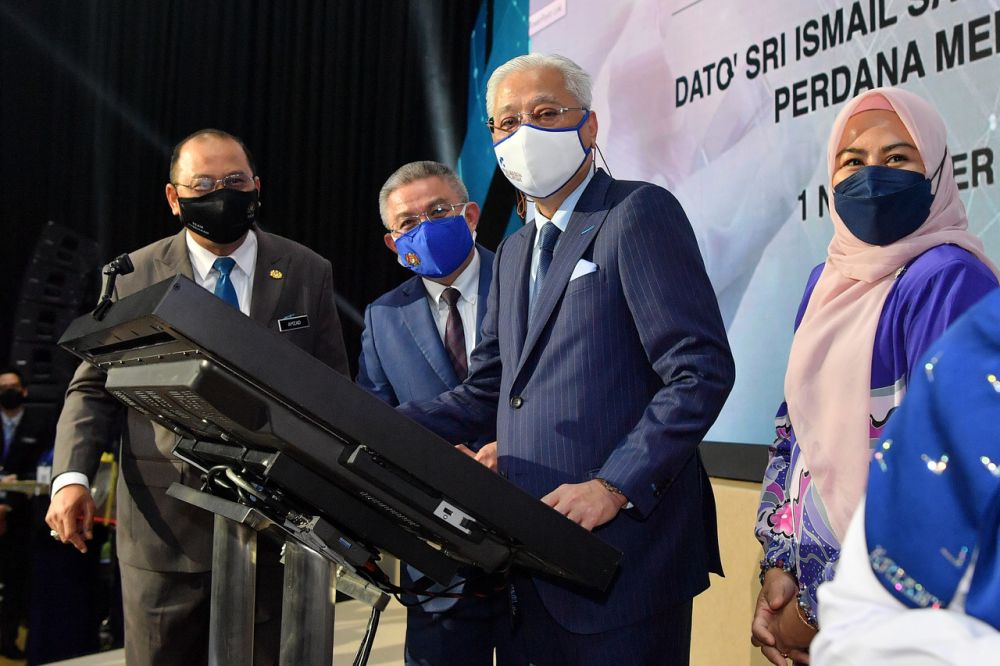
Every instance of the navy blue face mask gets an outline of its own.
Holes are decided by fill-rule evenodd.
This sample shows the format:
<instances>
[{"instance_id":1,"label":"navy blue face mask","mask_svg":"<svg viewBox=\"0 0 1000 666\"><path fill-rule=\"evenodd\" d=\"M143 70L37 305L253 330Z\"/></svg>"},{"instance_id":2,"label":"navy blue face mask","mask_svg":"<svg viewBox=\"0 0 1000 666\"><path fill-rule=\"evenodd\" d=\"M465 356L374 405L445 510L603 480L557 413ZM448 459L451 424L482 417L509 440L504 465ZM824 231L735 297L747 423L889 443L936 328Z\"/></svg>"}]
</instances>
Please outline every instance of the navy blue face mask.
<instances>
[{"instance_id":1,"label":"navy blue face mask","mask_svg":"<svg viewBox=\"0 0 1000 666\"><path fill-rule=\"evenodd\" d=\"M933 180L942 168L946 156L930 179L918 172L882 166L865 166L834 187L834 207L850 232L858 239L871 245L884 246L889 245L913 233L927 220L934 197L931 189Z\"/></svg>"},{"instance_id":2,"label":"navy blue face mask","mask_svg":"<svg viewBox=\"0 0 1000 666\"><path fill-rule=\"evenodd\" d=\"M395 243L400 264L408 268L419 275L431 278L441 278L449 275L459 268L468 256L473 246L473 239L464 215L458 215L444 218L428 220L396 239Z\"/></svg>"}]
</instances>

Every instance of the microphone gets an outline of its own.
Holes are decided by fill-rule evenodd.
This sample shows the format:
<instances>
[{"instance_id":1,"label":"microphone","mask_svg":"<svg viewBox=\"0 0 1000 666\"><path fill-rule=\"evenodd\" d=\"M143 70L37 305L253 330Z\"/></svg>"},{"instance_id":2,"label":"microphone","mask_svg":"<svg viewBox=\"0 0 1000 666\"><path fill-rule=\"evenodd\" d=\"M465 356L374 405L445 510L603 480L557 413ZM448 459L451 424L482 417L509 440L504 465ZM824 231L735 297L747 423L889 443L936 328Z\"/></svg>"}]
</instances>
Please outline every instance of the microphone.
<instances>
[{"instance_id":1,"label":"microphone","mask_svg":"<svg viewBox=\"0 0 1000 666\"><path fill-rule=\"evenodd\" d=\"M92 316L95 320L100 321L104 318L113 304L111 297L114 291L115 284L116 280L119 275L126 275L134 271L134 266L128 254L126 253L120 255L107 264L103 271L103 283L102 293L97 305L93 311Z\"/></svg>"}]
</instances>

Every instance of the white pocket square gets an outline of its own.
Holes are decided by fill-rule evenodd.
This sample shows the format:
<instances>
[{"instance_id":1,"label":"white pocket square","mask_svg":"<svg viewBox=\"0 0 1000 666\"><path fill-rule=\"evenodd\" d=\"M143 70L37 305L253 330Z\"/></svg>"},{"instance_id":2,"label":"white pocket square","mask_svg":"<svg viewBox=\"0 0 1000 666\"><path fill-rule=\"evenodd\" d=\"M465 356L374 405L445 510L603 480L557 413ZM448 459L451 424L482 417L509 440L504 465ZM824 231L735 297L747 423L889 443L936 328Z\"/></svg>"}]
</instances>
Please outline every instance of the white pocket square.
<instances>
[{"instance_id":1,"label":"white pocket square","mask_svg":"<svg viewBox=\"0 0 1000 666\"><path fill-rule=\"evenodd\" d=\"M571 281L583 276L598 271L598 266L594 263L584 259L580 259L575 266L570 278Z\"/></svg>"}]
</instances>

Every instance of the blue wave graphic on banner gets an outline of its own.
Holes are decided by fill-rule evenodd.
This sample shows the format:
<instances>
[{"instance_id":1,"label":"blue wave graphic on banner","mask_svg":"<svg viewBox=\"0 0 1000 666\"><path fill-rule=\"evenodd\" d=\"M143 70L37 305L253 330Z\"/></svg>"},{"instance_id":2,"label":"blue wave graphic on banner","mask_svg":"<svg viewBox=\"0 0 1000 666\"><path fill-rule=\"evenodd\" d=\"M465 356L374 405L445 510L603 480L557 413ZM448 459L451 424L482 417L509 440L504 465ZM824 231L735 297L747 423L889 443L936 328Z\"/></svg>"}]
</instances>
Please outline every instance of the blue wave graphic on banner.
<instances>
[{"instance_id":1,"label":"blue wave graphic on banner","mask_svg":"<svg viewBox=\"0 0 1000 666\"><path fill-rule=\"evenodd\" d=\"M495 68L512 58L529 52L528 21L528 0L483 0L471 35L468 103L467 108L467 129L456 170L469 191L470 199L481 204L485 201L493 178L497 171L490 135L486 127L488 116L486 108L486 86L489 75ZM504 237L521 227L522 222L512 207ZM492 5L492 21L487 20Z\"/></svg>"}]
</instances>

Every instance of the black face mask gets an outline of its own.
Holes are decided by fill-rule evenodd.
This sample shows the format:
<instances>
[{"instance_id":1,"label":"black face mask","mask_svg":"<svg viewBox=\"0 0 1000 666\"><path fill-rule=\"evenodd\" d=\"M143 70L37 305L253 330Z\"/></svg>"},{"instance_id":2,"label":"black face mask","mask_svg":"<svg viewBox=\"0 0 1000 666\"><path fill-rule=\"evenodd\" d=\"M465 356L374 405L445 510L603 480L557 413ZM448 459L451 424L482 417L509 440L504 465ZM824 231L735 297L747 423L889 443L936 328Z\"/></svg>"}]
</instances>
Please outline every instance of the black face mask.
<instances>
[{"instance_id":1,"label":"black face mask","mask_svg":"<svg viewBox=\"0 0 1000 666\"><path fill-rule=\"evenodd\" d=\"M24 403L24 396L20 390L16 389L6 389L0 393L0 407L11 410L19 408Z\"/></svg>"},{"instance_id":2,"label":"black face mask","mask_svg":"<svg viewBox=\"0 0 1000 666\"><path fill-rule=\"evenodd\" d=\"M187 228L201 236L217 244L228 244L239 240L251 227L254 222L258 205L258 193L256 189L246 192L227 188L223 188L200 197L179 197L180 218Z\"/></svg>"}]
</instances>

